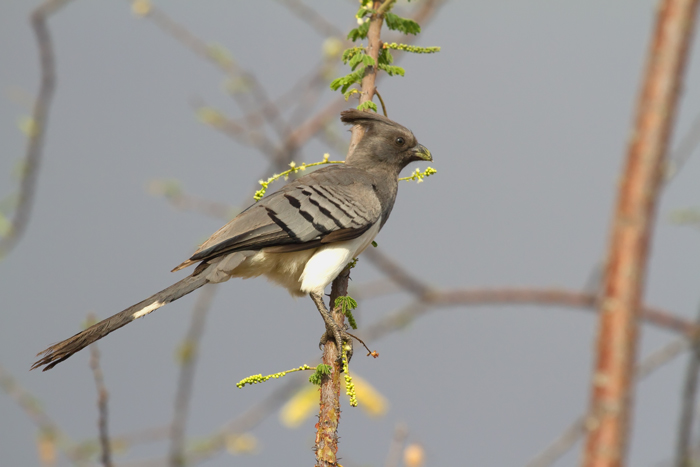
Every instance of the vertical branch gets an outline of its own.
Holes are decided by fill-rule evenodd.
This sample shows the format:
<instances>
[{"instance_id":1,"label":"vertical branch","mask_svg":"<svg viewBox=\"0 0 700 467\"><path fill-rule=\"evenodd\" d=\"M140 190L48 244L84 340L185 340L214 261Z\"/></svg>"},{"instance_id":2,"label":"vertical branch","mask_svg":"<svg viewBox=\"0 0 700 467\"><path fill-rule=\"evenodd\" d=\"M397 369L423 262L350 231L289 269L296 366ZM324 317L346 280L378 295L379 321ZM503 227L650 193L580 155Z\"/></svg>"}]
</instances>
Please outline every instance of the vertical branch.
<instances>
[{"instance_id":1,"label":"vertical branch","mask_svg":"<svg viewBox=\"0 0 700 467\"><path fill-rule=\"evenodd\" d=\"M693 420L694 420L698 381L698 377L700 373L700 340L696 339L692 347L686 372L683 390L681 411L679 423L674 465L677 467L689 467L692 463L692 454L691 449ZM696 322L700 322L700 314Z\"/></svg>"},{"instance_id":2,"label":"vertical branch","mask_svg":"<svg viewBox=\"0 0 700 467\"><path fill-rule=\"evenodd\" d=\"M170 437L169 466L174 467L182 467L186 465L185 452L185 433L189 404L191 396L199 344L202 334L207 312L210 308L216 288L212 285L205 285L201 290L197 298L193 312L189 330L179 350L179 358L181 365L175 401L175 408L170 430Z\"/></svg>"},{"instance_id":3,"label":"vertical branch","mask_svg":"<svg viewBox=\"0 0 700 467\"><path fill-rule=\"evenodd\" d=\"M92 371L98 394L98 400L97 404L99 413L98 422L99 438L101 449L101 460L104 467L112 467L110 441L108 430L108 400L109 396L105 385L102 371L99 362L100 354L96 343L90 346L91 359L90 357L90 367ZM92 315L89 319L93 323L96 321Z\"/></svg>"},{"instance_id":4,"label":"vertical branch","mask_svg":"<svg viewBox=\"0 0 700 467\"><path fill-rule=\"evenodd\" d=\"M337 433L340 416L340 394L342 365L339 361L341 349L337 349L332 338L324 345L322 362L331 367L331 374L323 377L320 389L320 399L319 420L316 426L317 430L315 445L317 467L336 467L337 461L338 437ZM350 269L346 267L333 282L331 291L329 307L334 319L342 329L346 316L339 310L334 307L335 299L340 296L347 295L347 291Z\"/></svg>"},{"instance_id":5,"label":"vertical branch","mask_svg":"<svg viewBox=\"0 0 700 467\"><path fill-rule=\"evenodd\" d=\"M5 256L14 248L26 229L30 219L33 202L47 124L50 103L54 93L55 85L55 64L52 40L47 25L47 18L71 0L47 0L32 12L30 20L36 39L39 50L41 77L40 87L33 109L31 124L28 131L27 144L23 164L21 181L17 204L10 229L6 236L0 240L0 259Z\"/></svg>"},{"instance_id":6,"label":"vertical branch","mask_svg":"<svg viewBox=\"0 0 700 467\"><path fill-rule=\"evenodd\" d=\"M315 443L317 467L337 466L338 436L337 432L340 415L340 390L342 365L339 360L341 348L336 350L336 346L331 344L332 339L324 346L322 362L332 367L331 374L323 378L320 390L320 402L319 419ZM383 1L374 1L373 7L377 13L371 16L368 37L368 53L377 64L380 47L380 34L383 21L383 14L395 0L385 0L384 10L380 11ZM346 267L332 283L332 287L329 306L335 320L341 328L345 326L345 316L338 310L334 310L335 299L347 293L350 270ZM366 67L364 76L362 81L360 103L372 100L375 91L376 67ZM351 140L346 160L350 158L357 144L361 139L364 133L360 126L355 126L352 130Z\"/></svg>"},{"instance_id":7,"label":"vertical branch","mask_svg":"<svg viewBox=\"0 0 700 467\"><path fill-rule=\"evenodd\" d=\"M368 41L367 54L374 60L375 64L378 63L378 58L381 47L381 29L383 22L384 14L395 0L385 0L384 6L380 0L373 3L373 9L377 12L370 17L370 24L367 37ZM361 90L359 102L361 104L372 100L376 91L375 86L378 68L375 66L369 66L365 68L365 73L361 83ZM364 134L364 130L359 126L355 126L352 130L351 139L347 158L351 157L352 153Z\"/></svg>"},{"instance_id":8,"label":"vertical branch","mask_svg":"<svg viewBox=\"0 0 700 467\"><path fill-rule=\"evenodd\" d=\"M642 88L637 107L637 115L619 188L617 205L607 261L601 305L595 364L591 393L591 412L600 414L587 439L582 465L586 467L619 466L624 465L631 417L633 367L636 355L638 328L638 314L645 277L649 243L664 161L677 104L677 97L694 23L698 0L663 0L659 8Z\"/></svg>"}]
</instances>

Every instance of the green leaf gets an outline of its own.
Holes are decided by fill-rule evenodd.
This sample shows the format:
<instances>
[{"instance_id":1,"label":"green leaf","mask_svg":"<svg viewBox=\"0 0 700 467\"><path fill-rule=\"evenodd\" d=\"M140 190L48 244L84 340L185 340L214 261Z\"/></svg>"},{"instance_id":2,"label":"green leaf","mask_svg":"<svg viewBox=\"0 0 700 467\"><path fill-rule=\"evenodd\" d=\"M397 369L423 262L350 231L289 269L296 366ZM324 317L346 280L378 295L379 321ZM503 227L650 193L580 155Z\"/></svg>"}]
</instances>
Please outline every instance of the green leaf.
<instances>
[{"instance_id":1,"label":"green leaf","mask_svg":"<svg viewBox=\"0 0 700 467\"><path fill-rule=\"evenodd\" d=\"M353 329L357 329L357 325L353 315L352 310L356 309L358 305L356 301L352 297L348 296L341 296L336 298L335 305L336 307L340 307L342 312L348 319L349 324Z\"/></svg>"},{"instance_id":2,"label":"green leaf","mask_svg":"<svg viewBox=\"0 0 700 467\"><path fill-rule=\"evenodd\" d=\"M350 86L361 81L364 74L364 69L365 67L363 63L357 70L345 76L333 80L330 84L331 89L335 91L341 88L341 92L344 93L347 91Z\"/></svg>"},{"instance_id":3,"label":"green leaf","mask_svg":"<svg viewBox=\"0 0 700 467\"><path fill-rule=\"evenodd\" d=\"M392 30L397 30L405 34L411 34L416 35L421 32L421 29L417 22L410 19L400 17L394 13L388 12L385 15L385 20L388 28Z\"/></svg>"},{"instance_id":4,"label":"green leaf","mask_svg":"<svg viewBox=\"0 0 700 467\"><path fill-rule=\"evenodd\" d=\"M309 377L309 381L313 384L320 385L322 381L322 376L331 374L331 366L324 364L317 365L315 373Z\"/></svg>"},{"instance_id":5,"label":"green leaf","mask_svg":"<svg viewBox=\"0 0 700 467\"><path fill-rule=\"evenodd\" d=\"M361 54L361 59L365 66L375 66L375 62L373 58L370 56L366 54Z\"/></svg>"},{"instance_id":6,"label":"green leaf","mask_svg":"<svg viewBox=\"0 0 700 467\"><path fill-rule=\"evenodd\" d=\"M369 14L373 14L375 12L372 8L361 7L358 11L356 15L356 18L362 18Z\"/></svg>"},{"instance_id":7,"label":"green leaf","mask_svg":"<svg viewBox=\"0 0 700 467\"><path fill-rule=\"evenodd\" d=\"M383 70L388 74L391 76L397 75L404 76L405 74L405 70L401 67L388 65L384 65L380 64L379 69Z\"/></svg>"},{"instance_id":8,"label":"green leaf","mask_svg":"<svg viewBox=\"0 0 700 467\"><path fill-rule=\"evenodd\" d=\"M389 65L393 63L393 56L388 48L382 48L380 52L378 57L378 61L380 65L382 64Z\"/></svg>"},{"instance_id":9,"label":"green leaf","mask_svg":"<svg viewBox=\"0 0 700 467\"><path fill-rule=\"evenodd\" d=\"M357 106L357 110L363 110L370 109L374 111L376 113L378 112L377 105L373 102L371 100Z\"/></svg>"},{"instance_id":10,"label":"green leaf","mask_svg":"<svg viewBox=\"0 0 700 467\"><path fill-rule=\"evenodd\" d=\"M353 55L351 59L349 60L348 64L351 68L354 71L357 66L357 65L364 62L363 58L364 54L360 53Z\"/></svg>"},{"instance_id":11,"label":"green leaf","mask_svg":"<svg viewBox=\"0 0 700 467\"><path fill-rule=\"evenodd\" d=\"M348 39L354 42L360 39L365 39L368 33L370 22L368 21L354 29L350 31L347 37Z\"/></svg>"}]
</instances>

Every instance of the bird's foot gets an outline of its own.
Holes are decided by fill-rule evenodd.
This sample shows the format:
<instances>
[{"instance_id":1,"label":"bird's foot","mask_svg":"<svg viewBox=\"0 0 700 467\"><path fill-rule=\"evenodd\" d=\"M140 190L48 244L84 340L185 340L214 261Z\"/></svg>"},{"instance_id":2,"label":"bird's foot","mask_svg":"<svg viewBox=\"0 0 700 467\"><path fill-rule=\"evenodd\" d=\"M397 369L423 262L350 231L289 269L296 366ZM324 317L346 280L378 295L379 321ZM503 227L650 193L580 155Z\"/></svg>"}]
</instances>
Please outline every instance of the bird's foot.
<instances>
[{"instance_id":1,"label":"bird's foot","mask_svg":"<svg viewBox=\"0 0 700 467\"><path fill-rule=\"evenodd\" d=\"M347 360L349 362L353 354L353 340L352 336L339 326L338 326L333 319L333 325L338 329L334 329L326 323L326 332L321 337L319 344L319 348L326 345L329 341L334 343L337 349L340 349L338 360L342 360L342 350L344 350L346 354Z\"/></svg>"},{"instance_id":2,"label":"bird's foot","mask_svg":"<svg viewBox=\"0 0 700 467\"><path fill-rule=\"evenodd\" d=\"M311 293L310 295L317 307L326 325L326 331L320 339L319 346L325 346L329 341L333 341L338 351L338 361L342 359L343 350L345 350L348 363L352 356L353 349L352 338L333 318L331 314L324 304L322 295Z\"/></svg>"}]
</instances>

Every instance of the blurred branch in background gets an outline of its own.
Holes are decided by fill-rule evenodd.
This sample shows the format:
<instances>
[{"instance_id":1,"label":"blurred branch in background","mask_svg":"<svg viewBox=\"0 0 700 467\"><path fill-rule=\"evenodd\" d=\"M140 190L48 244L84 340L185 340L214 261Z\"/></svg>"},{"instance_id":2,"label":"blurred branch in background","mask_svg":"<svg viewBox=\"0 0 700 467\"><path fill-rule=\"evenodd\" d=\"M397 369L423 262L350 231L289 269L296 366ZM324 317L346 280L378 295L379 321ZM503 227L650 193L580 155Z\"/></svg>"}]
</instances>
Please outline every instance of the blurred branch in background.
<instances>
[{"instance_id":1,"label":"blurred branch in background","mask_svg":"<svg viewBox=\"0 0 700 467\"><path fill-rule=\"evenodd\" d=\"M637 114L620 185L601 296L595 367L591 382L591 413L600 414L588 435L582 465L586 467L617 467L625 464L630 429L633 395L632 380L638 340L638 317L646 275L649 243L653 230L657 200L663 177L663 171L678 102L678 90L682 88L683 77L698 4L698 0L663 0L657 12L656 23L648 55L646 68L637 106Z\"/></svg>"},{"instance_id":2,"label":"blurred branch in background","mask_svg":"<svg viewBox=\"0 0 700 467\"><path fill-rule=\"evenodd\" d=\"M112 467L110 438L108 430L108 403L109 395L104 381L104 377L100 365L100 355L96 342L90 346L90 366L96 386L98 397L97 401L98 413L98 429L101 452L101 461L104 467ZM89 313L87 322L91 325L97 322L96 316L92 313Z\"/></svg>"},{"instance_id":3,"label":"blurred branch in background","mask_svg":"<svg viewBox=\"0 0 700 467\"><path fill-rule=\"evenodd\" d=\"M590 412L579 417L567 427L557 439L527 464L527 467L548 467L552 465L590 431L598 425L602 412ZM700 333L690 341L686 338L677 338L651 354L639 363L636 368L635 383L636 384L689 349L691 345L700 342Z\"/></svg>"},{"instance_id":4,"label":"blurred branch in background","mask_svg":"<svg viewBox=\"0 0 700 467\"><path fill-rule=\"evenodd\" d=\"M203 333L206 316L211 307L216 289L215 285L209 284L203 287L199 293L192 314L190 326L186 336L178 350L178 361L180 365L180 370L174 407L174 413L170 431L170 439L169 466L174 467L183 467L188 464L185 457L185 443L187 418L199 348L199 344Z\"/></svg>"},{"instance_id":5,"label":"blurred branch in background","mask_svg":"<svg viewBox=\"0 0 700 467\"><path fill-rule=\"evenodd\" d=\"M26 152L22 163L20 187L12 221L0 239L0 260L12 251L23 235L28 225L31 215L36 188L36 184L43 152L43 148L47 130L50 105L54 93L56 80L53 44L47 25L47 19L71 0L48 0L35 9L30 16L30 21L36 37L39 53L41 75L40 88L34 106L32 116L26 128L27 140Z\"/></svg>"},{"instance_id":6,"label":"blurred branch in background","mask_svg":"<svg viewBox=\"0 0 700 467\"><path fill-rule=\"evenodd\" d=\"M681 405L674 466L677 467L691 467L693 464L692 439L693 427L696 415L696 408L698 377L700 373L700 339L696 339L693 343L692 350L687 366L682 394ZM700 326L700 313L695 324Z\"/></svg>"},{"instance_id":7,"label":"blurred branch in background","mask_svg":"<svg viewBox=\"0 0 700 467\"><path fill-rule=\"evenodd\" d=\"M0 387L24 412L27 416L39 429L38 442L40 461L44 464L54 465L55 461L55 448L59 449L73 464L79 464L85 460L80 454L78 447L59 427L48 415L43 409L40 402L31 394L21 387L11 375L0 365Z\"/></svg>"}]
</instances>

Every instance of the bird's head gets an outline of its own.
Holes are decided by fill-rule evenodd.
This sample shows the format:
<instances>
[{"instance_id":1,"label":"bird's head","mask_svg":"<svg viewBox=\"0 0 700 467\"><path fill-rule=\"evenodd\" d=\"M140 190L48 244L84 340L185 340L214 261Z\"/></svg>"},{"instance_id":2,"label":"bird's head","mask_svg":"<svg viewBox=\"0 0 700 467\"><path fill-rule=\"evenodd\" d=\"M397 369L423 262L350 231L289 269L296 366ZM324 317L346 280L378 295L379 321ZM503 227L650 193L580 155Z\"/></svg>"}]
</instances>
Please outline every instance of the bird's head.
<instances>
[{"instance_id":1,"label":"bird's head","mask_svg":"<svg viewBox=\"0 0 700 467\"><path fill-rule=\"evenodd\" d=\"M354 150L347 163L353 165L387 165L398 169L397 173L412 161L432 161L432 155L426 147L418 143L412 132L403 126L385 117L372 112L365 112L352 109L341 112L341 121L348 124L362 126L364 130L364 135Z\"/></svg>"}]
</instances>

